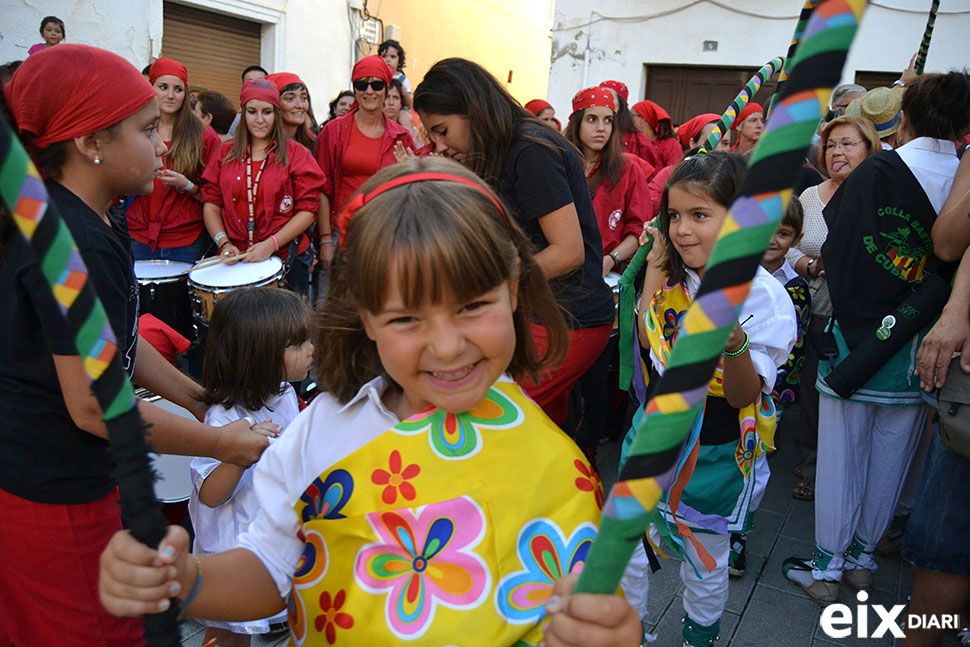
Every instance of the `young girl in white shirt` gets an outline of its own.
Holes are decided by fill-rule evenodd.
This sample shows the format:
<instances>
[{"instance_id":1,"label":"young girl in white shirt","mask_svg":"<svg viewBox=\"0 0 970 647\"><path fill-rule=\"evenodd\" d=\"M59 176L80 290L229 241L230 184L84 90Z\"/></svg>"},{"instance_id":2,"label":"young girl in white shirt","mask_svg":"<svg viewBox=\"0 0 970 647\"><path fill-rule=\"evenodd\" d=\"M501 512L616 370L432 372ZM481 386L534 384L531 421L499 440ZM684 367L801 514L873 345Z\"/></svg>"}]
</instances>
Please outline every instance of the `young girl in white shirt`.
<instances>
[{"instance_id":1,"label":"young girl in white shirt","mask_svg":"<svg viewBox=\"0 0 970 647\"><path fill-rule=\"evenodd\" d=\"M313 345L309 339L312 312L297 295L287 290L268 287L238 290L228 294L216 304L210 324L202 382L205 392L204 400L209 406L205 419L206 424L220 426L245 418L254 430L274 437L299 414L299 401L291 383L305 380L312 365ZM259 512L259 504L253 486L254 465L247 468L205 457L195 457L190 466L193 485L189 508L195 534L193 552L198 555L233 549ZM285 612L271 617L242 622L200 621L206 626L205 643L214 638L220 647L249 647L251 634L268 633L270 624L286 622Z\"/></svg>"},{"instance_id":2,"label":"young girl in white shirt","mask_svg":"<svg viewBox=\"0 0 970 647\"><path fill-rule=\"evenodd\" d=\"M119 532L102 556L100 597L110 612L130 615L158 611L177 595L189 615L227 620L266 617L288 606L292 642L301 645L461 644L466 645L626 646L640 644L641 626L635 610L619 596L568 594L595 534L603 495L597 476L575 444L526 396L515 380L562 358L568 333L548 284L531 253L529 241L485 183L453 160L420 157L388 167L367 182L339 218L340 244L326 298L317 317L315 376L324 391L298 416L255 469L254 487L261 511L235 549L215 555L187 556L184 533L174 527L157 552ZM529 330L534 319L550 331L548 351L540 354Z\"/></svg>"},{"instance_id":3,"label":"young girl in white shirt","mask_svg":"<svg viewBox=\"0 0 970 647\"><path fill-rule=\"evenodd\" d=\"M684 647L707 647L716 641L728 594L728 574L731 534L746 532L763 495L769 474L765 452L773 448L775 410L770 394L779 366L785 362L796 337L796 320L793 306L784 288L760 265L710 385L703 415L697 419L676 466L661 482L667 492L658 505L653 538L662 537L671 551L684 560L679 571L684 585ZM744 177L746 165L740 154L712 153L686 158L671 172L661 202L659 230L649 222L641 238L641 245L649 234L654 236L638 315L638 333L641 345L648 350L655 377L663 374L687 307L696 296L718 234ZM624 578L624 589L633 600L646 599L645 557L641 548ZM643 412L642 404L624 443L623 461Z\"/></svg>"}]
</instances>

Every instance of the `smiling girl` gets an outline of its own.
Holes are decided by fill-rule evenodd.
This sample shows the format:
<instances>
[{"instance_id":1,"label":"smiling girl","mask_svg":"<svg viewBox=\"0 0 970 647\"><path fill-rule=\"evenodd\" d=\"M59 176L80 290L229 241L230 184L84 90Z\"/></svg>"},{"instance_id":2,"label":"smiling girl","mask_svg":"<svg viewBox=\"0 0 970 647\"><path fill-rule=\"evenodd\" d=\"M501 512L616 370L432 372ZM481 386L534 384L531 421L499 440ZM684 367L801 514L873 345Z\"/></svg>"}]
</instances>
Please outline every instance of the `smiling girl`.
<instances>
[{"instance_id":1,"label":"smiling girl","mask_svg":"<svg viewBox=\"0 0 970 647\"><path fill-rule=\"evenodd\" d=\"M161 58L153 63L149 71L149 81L155 89L160 111L158 130L168 149L164 159L165 165L154 181L152 193L146 196L137 196L126 213L129 233L132 237L132 249L135 260L160 259L194 263L203 256L209 240L204 237L201 186L203 169L212 162L222 144L218 134L210 127L204 126L194 114L187 99L187 72L185 67L173 59Z\"/></svg>"},{"instance_id":2,"label":"smiling girl","mask_svg":"<svg viewBox=\"0 0 970 647\"><path fill-rule=\"evenodd\" d=\"M60 19L54 16L47 16L42 19L40 27L40 34L45 42L32 45L28 51L28 56L39 52L59 44L64 40L66 33L64 22Z\"/></svg>"},{"instance_id":3,"label":"smiling girl","mask_svg":"<svg viewBox=\"0 0 970 647\"><path fill-rule=\"evenodd\" d=\"M266 79L273 82L280 90L280 112L286 137L296 141L309 150L313 150L317 125L313 112L309 93L307 87L300 77L292 73L283 72L268 75Z\"/></svg>"},{"instance_id":4,"label":"smiling girl","mask_svg":"<svg viewBox=\"0 0 970 647\"><path fill-rule=\"evenodd\" d=\"M451 161L431 158L411 160L384 170L367 183L340 221L342 244L317 323L316 376L325 390L299 415L256 468L253 486L262 511L232 551L189 557L184 529L173 528L157 552L118 532L103 557L100 592L107 609L125 615L156 612L177 594L192 616L229 620L264 617L288 606L292 642L303 645L471 644L564 647L625 647L640 643L640 625L633 608L617 596L577 595L564 600L572 583L567 574L585 561L602 500L598 481L576 447L521 390L514 378L540 369L564 349L565 325L524 233L509 219L499 199L478 178ZM552 333L548 352L539 353L528 325L534 316Z\"/></svg>"}]
</instances>

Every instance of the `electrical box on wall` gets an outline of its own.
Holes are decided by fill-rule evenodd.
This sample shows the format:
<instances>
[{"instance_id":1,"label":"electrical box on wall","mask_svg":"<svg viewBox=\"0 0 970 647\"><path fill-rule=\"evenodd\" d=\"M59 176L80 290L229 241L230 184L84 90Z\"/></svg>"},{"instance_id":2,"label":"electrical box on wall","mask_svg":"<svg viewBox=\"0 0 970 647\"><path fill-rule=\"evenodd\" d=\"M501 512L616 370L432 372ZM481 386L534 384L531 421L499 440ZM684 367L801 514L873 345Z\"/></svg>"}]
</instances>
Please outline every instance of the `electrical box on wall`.
<instances>
[{"instance_id":1,"label":"electrical box on wall","mask_svg":"<svg viewBox=\"0 0 970 647\"><path fill-rule=\"evenodd\" d=\"M348 5L351 10L362 11L364 7L364 0L348 0Z\"/></svg>"},{"instance_id":2,"label":"electrical box on wall","mask_svg":"<svg viewBox=\"0 0 970 647\"><path fill-rule=\"evenodd\" d=\"M384 40L395 40L401 43L402 39L402 28L397 25L389 24L384 26Z\"/></svg>"},{"instance_id":3,"label":"electrical box on wall","mask_svg":"<svg viewBox=\"0 0 970 647\"><path fill-rule=\"evenodd\" d=\"M718 41L710 40L704 40L703 43L703 51L711 51L709 52L717 51L718 47Z\"/></svg>"}]
</instances>

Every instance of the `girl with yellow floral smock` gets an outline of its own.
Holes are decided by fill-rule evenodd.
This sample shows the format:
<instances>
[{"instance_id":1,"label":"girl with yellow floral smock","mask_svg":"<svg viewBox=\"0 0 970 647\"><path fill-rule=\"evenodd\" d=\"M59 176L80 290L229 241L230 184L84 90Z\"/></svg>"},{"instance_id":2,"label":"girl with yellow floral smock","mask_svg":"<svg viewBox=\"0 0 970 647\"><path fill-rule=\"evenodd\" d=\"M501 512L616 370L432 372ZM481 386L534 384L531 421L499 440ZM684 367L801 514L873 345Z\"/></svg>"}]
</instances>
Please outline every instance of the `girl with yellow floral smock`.
<instances>
[{"instance_id":1,"label":"girl with yellow floral smock","mask_svg":"<svg viewBox=\"0 0 970 647\"><path fill-rule=\"evenodd\" d=\"M734 306L740 308L739 318L712 379L702 416L698 416L673 470L658 478L666 493L658 504L653 538L662 537L673 552L684 559L680 572L684 585L684 646L714 645L728 595L728 565L731 533L746 533L764 492L769 473L765 452L773 449L775 409L770 395L779 366L786 362L797 332L794 308L783 286L759 266L747 297L736 295ZM739 189L747 166L741 155L714 153L684 159L669 177L661 202L659 231L648 222L641 243L651 234L656 240L650 253L638 318L638 333L641 345L648 350L655 376L663 375L684 314L697 293L721 225L726 225L728 209ZM641 547L624 576L623 588L634 603L646 599L646 558ZM641 405L624 442L623 462L644 411Z\"/></svg>"},{"instance_id":2,"label":"girl with yellow floral smock","mask_svg":"<svg viewBox=\"0 0 970 647\"><path fill-rule=\"evenodd\" d=\"M189 615L219 620L264 617L282 608L288 596L291 645L471 645L625 646L640 644L641 627L635 610L619 596L576 595L563 602L571 580L563 577L584 563L602 507L602 490L595 473L572 441L525 395L514 379L562 357L568 332L523 232L507 217L497 198L478 178L450 159L413 159L384 169L367 182L338 221L341 243L317 326L315 374L325 392L294 420L255 468L254 489L261 511L234 551L196 557L180 554L184 534L174 529L158 553L118 533L102 557L101 598L112 613L155 611L167 585L177 584ZM551 331L549 353L540 356L529 331L534 318ZM153 586L124 572L174 563L174 579L161 566Z\"/></svg>"}]
</instances>

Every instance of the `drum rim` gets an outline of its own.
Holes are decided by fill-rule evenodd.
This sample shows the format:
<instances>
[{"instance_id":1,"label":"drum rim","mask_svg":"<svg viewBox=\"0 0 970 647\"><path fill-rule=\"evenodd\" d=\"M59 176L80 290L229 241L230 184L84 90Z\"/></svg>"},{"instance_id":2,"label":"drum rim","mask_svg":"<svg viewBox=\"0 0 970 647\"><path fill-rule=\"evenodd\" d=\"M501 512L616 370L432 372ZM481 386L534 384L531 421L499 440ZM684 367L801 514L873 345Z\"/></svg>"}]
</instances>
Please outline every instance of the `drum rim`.
<instances>
[{"instance_id":1,"label":"drum rim","mask_svg":"<svg viewBox=\"0 0 970 647\"><path fill-rule=\"evenodd\" d=\"M184 280L193 266L193 264L182 261L175 261L167 259L142 259L133 262L133 270L137 283L144 285L155 283L161 283L176 282ZM177 273L153 277L139 277L135 270L140 264L154 266L164 266L168 265L175 266L184 265L188 267Z\"/></svg>"}]
</instances>

